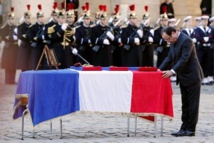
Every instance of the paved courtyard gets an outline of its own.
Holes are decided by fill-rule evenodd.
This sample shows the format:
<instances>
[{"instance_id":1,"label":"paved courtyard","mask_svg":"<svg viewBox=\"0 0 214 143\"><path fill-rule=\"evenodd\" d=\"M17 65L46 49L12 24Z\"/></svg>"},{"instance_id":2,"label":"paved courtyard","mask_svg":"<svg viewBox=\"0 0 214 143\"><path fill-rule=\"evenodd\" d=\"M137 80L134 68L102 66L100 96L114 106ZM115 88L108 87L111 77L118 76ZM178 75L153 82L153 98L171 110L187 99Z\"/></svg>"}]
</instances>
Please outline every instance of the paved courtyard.
<instances>
[{"instance_id":1,"label":"paved courtyard","mask_svg":"<svg viewBox=\"0 0 214 143\"><path fill-rule=\"evenodd\" d=\"M131 132L130 137L127 137L127 117L123 115L109 114L76 113L65 116L62 117L63 123L63 137L64 138L60 139L60 125L59 118L52 120L53 126L52 140L50 140L50 130L49 121L40 124L34 128L35 132L35 139L32 134L33 128L29 114L25 117L25 137L23 141L21 139L21 118L14 120L12 119L13 109L14 97L16 90L16 85L4 85L4 70L0 69L0 143L44 143L48 142L59 143L213 143L214 141L214 85L210 86L202 86L201 95L200 106L199 123L198 121L196 136L194 137L174 137L170 135L172 131L173 132L179 130L180 125L181 107L180 94L179 87L172 83L173 89L174 117L173 121L169 121L168 118L164 118L164 134L162 138L160 135L160 117L158 117L157 132L157 136L155 139L153 134L154 130L154 124L144 120L138 118L137 130L137 134L138 135L134 136L134 118L131 118ZM18 76L20 72L17 69L16 81L18 80Z\"/></svg>"}]
</instances>

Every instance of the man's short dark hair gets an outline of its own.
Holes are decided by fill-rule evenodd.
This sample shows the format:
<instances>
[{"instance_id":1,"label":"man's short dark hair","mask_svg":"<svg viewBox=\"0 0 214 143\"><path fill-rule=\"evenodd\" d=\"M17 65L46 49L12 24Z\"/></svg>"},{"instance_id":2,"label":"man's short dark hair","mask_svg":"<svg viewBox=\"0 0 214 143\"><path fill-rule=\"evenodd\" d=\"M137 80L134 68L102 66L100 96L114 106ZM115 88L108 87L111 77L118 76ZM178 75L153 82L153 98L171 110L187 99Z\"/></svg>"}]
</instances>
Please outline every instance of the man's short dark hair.
<instances>
[{"instance_id":1,"label":"man's short dark hair","mask_svg":"<svg viewBox=\"0 0 214 143\"><path fill-rule=\"evenodd\" d=\"M171 36L172 32L176 32L177 31L176 28L169 26L165 27L161 30L161 36L164 32L165 33L170 36Z\"/></svg>"}]
</instances>

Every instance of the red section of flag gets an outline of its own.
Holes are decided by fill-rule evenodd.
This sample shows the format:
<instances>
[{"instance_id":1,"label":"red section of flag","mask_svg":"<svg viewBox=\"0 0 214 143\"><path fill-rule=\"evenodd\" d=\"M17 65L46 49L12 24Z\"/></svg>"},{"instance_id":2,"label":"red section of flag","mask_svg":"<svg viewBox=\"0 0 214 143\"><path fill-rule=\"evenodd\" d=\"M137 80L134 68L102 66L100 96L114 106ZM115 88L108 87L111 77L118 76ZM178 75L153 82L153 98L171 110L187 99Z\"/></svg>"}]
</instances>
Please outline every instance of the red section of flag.
<instances>
[{"instance_id":1,"label":"red section of flag","mask_svg":"<svg viewBox=\"0 0 214 143\"><path fill-rule=\"evenodd\" d=\"M131 112L134 113L143 113L149 116L140 116L151 121L154 121L154 115L163 115L167 116L171 118L174 116L173 113L172 92L171 84L169 78L166 79L162 78L162 72L145 72L133 71L133 80L132 91Z\"/></svg>"}]
</instances>

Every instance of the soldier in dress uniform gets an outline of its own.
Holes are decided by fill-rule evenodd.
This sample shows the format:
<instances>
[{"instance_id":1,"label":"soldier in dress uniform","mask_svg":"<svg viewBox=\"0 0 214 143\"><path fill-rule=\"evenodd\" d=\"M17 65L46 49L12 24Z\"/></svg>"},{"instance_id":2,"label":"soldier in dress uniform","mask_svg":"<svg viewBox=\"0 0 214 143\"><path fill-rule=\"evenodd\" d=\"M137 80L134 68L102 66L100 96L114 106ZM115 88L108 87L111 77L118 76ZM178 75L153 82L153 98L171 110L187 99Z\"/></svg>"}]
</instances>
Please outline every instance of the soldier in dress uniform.
<instances>
[{"instance_id":1,"label":"soldier in dress uniform","mask_svg":"<svg viewBox=\"0 0 214 143\"><path fill-rule=\"evenodd\" d=\"M210 83L213 84L214 82L214 43L212 43L211 46L211 61L210 59L211 63L211 67L209 79ZM210 23L210 28L213 29L214 29L214 17L212 17L209 19ZM213 37L211 38L214 38L214 34Z\"/></svg>"},{"instance_id":2,"label":"soldier in dress uniform","mask_svg":"<svg viewBox=\"0 0 214 143\"><path fill-rule=\"evenodd\" d=\"M119 5L116 5L114 11L115 9L115 11L112 16L111 19L112 17L112 21L113 22L109 23L109 25L113 30L113 34L114 32L115 37L114 41L112 43L112 47L113 61L113 65L116 66L121 66L122 64L121 57L121 33L122 31L120 21L119 9ZM117 40L119 40L120 38L120 41Z\"/></svg>"},{"instance_id":3,"label":"soldier in dress uniform","mask_svg":"<svg viewBox=\"0 0 214 143\"><path fill-rule=\"evenodd\" d=\"M195 17L195 27L197 27L201 26L201 17Z\"/></svg>"},{"instance_id":4,"label":"soldier in dress uniform","mask_svg":"<svg viewBox=\"0 0 214 143\"><path fill-rule=\"evenodd\" d=\"M95 14L94 22L97 26L99 24L100 20L100 16L102 13L103 9L103 5L99 5L99 10L101 11L97 11Z\"/></svg>"},{"instance_id":5,"label":"soldier in dress uniform","mask_svg":"<svg viewBox=\"0 0 214 143\"><path fill-rule=\"evenodd\" d=\"M18 49L17 64L17 68L22 70L23 71L29 70L29 65L31 49L30 43L26 37L26 34L31 24L31 20L30 5L27 5L27 7L28 11L24 13L24 22L22 24L18 25L18 38L21 42L19 47Z\"/></svg>"},{"instance_id":6,"label":"soldier in dress uniform","mask_svg":"<svg viewBox=\"0 0 214 143\"><path fill-rule=\"evenodd\" d=\"M157 67L159 67L165 58L166 57L167 57L169 50L170 44L166 41L163 39L162 40L161 32L162 28L168 26L168 17L166 13L166 9L167 8L163 8L164 10L162 11L165 11L165 13L160 16L160 24L161 24L159 28L155 30L154 35L154 45L155 43L158 47L157 48ZM170 67L167 68L170 69Z\"/></svg>"},{"instance_id":7,"label":"soldier in dress uniform","mask_svg":"<svg viewBox=\"0 0 214 143\"><path fill-rule=\"evenodd\" d=\"M122 53L122 66L126 66L135 67L139 66L140 59L139 58L139 51L140 41L143 36L143 33L141 29L137 27L136 22L137 24L137 16L135 10L135 5L130 5L129 8L130 8L130 12L128 17L129 21L129 23L126 27L122 29L121 40L123 44Z\"/></svg>"},{"instance_id":8,"label":"soldier in dress uniform","mask_svg":"<svg viewBox=\"0 0 214 143\"><path fill-rule=\"evenodd\" d=\"M195 37L195 31L192 26L192 16L188 16L183 19L183 20L185 27L181 32L185 33L187 35L191 38L192 38L193 41L196 45L197 41Z\"/></svg>"},{"instance_id":9,"label":"soldier in dress uniform","mask_svg":"<svg viewBox=\"0 0 214 143\"><path fill-rule=\"evenodd\" d=\"M75 16L75 18L74 16L76 22L78 19L78 12L79 4L79 0L66 0L66 5L71 4L74 6L74 10L73 8ZM65 10L68 10L68 6L67 9Z\"/></svg>"},{"instance_id":10,"label":"soldier in dress uniform","mask_svg":"<svg viewBox=\"0 0 214 143\"><path fill-rule=\"evenodd\" d=\"M213 28L214 28L214 17L212 17L209 19L210 23L210 27Z\"/></svg>"},{"instance_id":11,"label":"soldier in dress uniform","mask_svg":"<svg viewBox=\"0 0 214 143\"><path fill-rule=\"evenodd\" d=\"M70 27L75 27L74 23L75 21L74 7L74 5L69 3L67 7L68 7L68 11L66 13L66 21Z\"/></svg>"},{"instance_id":12,"label":"soldier in dress uniform","mask_svg":"<svg viewBox=\"0 0 214 143\"><path fill-rule=\"evenodd\" d=\"M212 76L210 71L212 70L211 67L211 45L214 41L213 36L214 36L212 28L208 27L208 22L209 16L204 15L202 16L201 17L201 26L200 26L195 30L196 36L197 41L201 43L200 44L197 49L197 53L199 61L202 67L204 74L204 78L202 80L202 84L206 85L210 85L212 80L210 77L211 76Z\"/></svg>"},{"instance_id":13,"label":"soldier in dress uniform","mask_svg":"<svg viewBox=\"0 0 214 143\"><path fill-rule=\"evenodd\" d=\"M43 29L43 33L42 36L44 44L48 46L48 48L52 48L53 47L52 40L48 35L54 32L54 30L53 32L54 27L58 25L58 14L59 12L58 7L58 3L56 2L54 2L53 9L51 14L51 18L49 22L48 23L44 25ZM47 65L47 63L45 60L45 65Z\"/></svg>"},{"instance_id":14,"label":"soldier in dress uniform","mask_svg":"<svg viewBox=\"0 0 214 143\"><path fill-rule=\"evenodd\" d=\"M142 47L143 45L142 52L142 65L140 66L154 66L154 48L152 44L155 41L153 40L154 34L154 30L150 25L150 16L148 12L148 6L143 7L145 8L145 13L143 15L141 25L140 25L143 30L143 36Z\"/></svg>"},{"instance_id":15,"label":"soldier in dress uniform","mask_svg":"<svg viewBox=\"0 0 214 143\"><path fill-rule=\"evenodd\" d=\"M76 58L75 55L72 54L71 47L73 46L75 38L74 40L72 36L74 35L66 35L66 39L67 39L69 44L67 45L66 43L65 47L65 51L64 49L65 53L66 63L66 68L70 68L70 66L71 66L75 63L76 59L75 61ZM76 16L74 12L74 5L72 3L68 3L68 6L67 4L68 11L66 13L66 19L68 26L69 27L65 30L70 31L71 31L73 27L74 28L75 27L74 24L75 18ZM70 40L72 39L72 41L68 41Z\"/></svg>"},{"instance_id":16,"label":"soldier in dress uniform","mask_svg":"<svg viewBox=\"0 0 214 143\"><path fill-rule=\"evenodd\" d=\"M163 2L160 6L160 14L164 14L166 12L168 18L174 18L174 10L173 6L171 2L168 1L170 0L165 0L165 2ZM165 11L164 12L163 7L167 7L166 8L167 11Z\"/></svg>"},{"instance_id":17,"label":"soldier in dress uniform","mask_svg":"<svg viewBox=\"0 0 214 143\"><path fill-rule=\"evenodd\" d=\"M53 42L53 48L54 50L59 63L62 64L58 67L61 69L66 68L68 67L66 61L65 48L67 45L68 47L71 42L72 44L74 40L73 36L74 32L73 28L69 27L69 26L66 22L66 13L64 8L59 12L58 17L58 25L54 27L54 32L49 35L50 36Z\"/></svg>"},{"instance_id":18,"label":"soldier in dress uniform","mask_svg":"<svg viewBox=\"0 0 214 143\"><path fill-rule=\"evenodd\" d=\"M40 58L43 51L44 46L43 41L45 39L41 38L44 37L41 35L42 33L43 28L44 24L44 13L42 11L42 6L40 3L38 6L39 12L38 10L37 15L36 13L37 19L36 23L30 26L26 34L26 38L30 41L31 47L31 52L30 56L29 69L34 70L36 69L38 63ZM39 69L43 69L43 65L39 67Z\"/></svg>"},{"instance_id":19,"label":"soldier in dress uniform","mask_svg":"<svg viewBox=\"0 0 214 143\"><path fill-rule=\"evenodd\" d=\"M111 45L110 45L113 40L114 42L114 38L115 38L112 32L113 32L111 27L107 26L108 23L107 18L106 7L104 4L103 8L103 12L100 15L100 20L99 24L93 27L92 29L91 38L91 42L95 45L93 48L94 54L93 58L93 62L95 66L108 66L112 65L112 58Z\"/></svg>"},{"instance_id":20,"label":"soldier in dress uniform","mask_svg":"<svg viewBox=\"0 0 214 143\"><path fill-rule=\"evenodd\" d=\"M14 12L14 8L12 6L11 8L11 12L8 14L7 19L7 25L1 27L0 32L0 36L3 41L5 41L5 45L3 50L2 59L2 68L5 69L5 84L13 84L15 83L16 65L17 54L18 46L17 28L16 24L15 26L15 22L14 18L15 18Z\"/></svg>"},{"instance_id":21,"label":"soldier in dress uniform","mask_svg":"<svg viewBox=\"0 0 214 143\"><path fill-rule=\"evenodd\" d=\"M93 26L94 25L90 25L91 19L91 15L89 7L86 7L87 11L83 15L83 24L79 27L77 28L75 33L77 48L79 52L79 54L83 57L91 64L93 64L93 55L91 39L90 40L91 34L91 30ZM81 59L78 56L77 58L77 62L81 62L79 63L84 64L86 63Z\"/></svg>"}]
</instances>

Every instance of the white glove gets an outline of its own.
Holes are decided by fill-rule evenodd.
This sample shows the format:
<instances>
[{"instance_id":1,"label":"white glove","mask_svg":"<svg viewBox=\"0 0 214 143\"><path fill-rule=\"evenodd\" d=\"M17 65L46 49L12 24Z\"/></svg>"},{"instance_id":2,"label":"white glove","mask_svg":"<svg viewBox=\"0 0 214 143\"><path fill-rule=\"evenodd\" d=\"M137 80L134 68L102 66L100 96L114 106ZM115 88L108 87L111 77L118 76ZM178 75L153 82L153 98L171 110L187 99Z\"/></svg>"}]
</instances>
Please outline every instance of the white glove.
<instances>
[{"instance_id":1,"label":"white glove","mask_svg":"<svg viewBox=\"0 0 214 143\"><path fill-rule=\"evenodd\" d=\"M110 43L108 39L104 39L103 44L108 45L110 45Z\"/></svg>"},{"instance_id":2,"label":"white glove","mask_svg":"<svg viewBox=\"0 0 214 143\"><path fill-rule=\"evenodd\" d=\"M154 29L151 29L150 32L152 35L153 37L154 35Z\"/></svg>"},{"instance_id":3,"label":"white glove","mask_svg":"<svg viewBox=\"0 0 214 143\"><path fill-rule=\"evenodd\" d=\"M15 34L17 34L18 30L18 28L15 28L14 31Z\"/></svg>"},{"instance_id":4,"label":"white glove","mask_svg":"<svg viewBox=\"0 0 214 143\"><path fill-rule=\"evenodd\" d=\"M134 42L135 44L139 44L140 42L139 38L134 38Z\"/></svg>"},{"instance_id":5,"label":"white glove","mask_svg":"<svg viewBox=\"0 0 214 143\"><path fill-rule=\"evenodd\" d=\"M142 30L138 29L137 32L141 39L143 37L143 33Z\"/></svg>"},{"instance_id":6,"label":"white glove","mask_svg":"<svg viewBox=\"0 0 214 143\"><path fill-rule=\"evenodd\" d=\"M113 41L115 37L114 36L109 30L106 34L109 38Z\"/></svg>"},{"instance_id":7,"label":"white glove","mask_svg":"<svg viewBox=\"0 0 214 143\"><path fill-rule=\"evenodd\" d=\"M198 43L197 42L196 38L194 38L192 39L194 43Z\"/></svg>"},{"instance_id":8,"label":"white glove","mask_svg":"<svg viewBox=\"0 0 214 143\"><path fill-rule=\"evenodd\" d=\"M148 39L149 42L152 43L153 43L153 38L149 36Z\"/></svg>"},{"instance_id":9,"label":"white glove","mask_svg":"<svg viewBox=\"0 0 214 143\"><path fill-rule=\"evenodd\" d=\"M91 40L89 38L88 41L89 45L91 42Z\"/></svg>"},{"instance_id":10,"label":"white glove","mask_svg":"<svg viewBox=\"0 0 214 143\"><path fill-rule=\"evenodd\" d=\"M75 56L78 52L76 48L73 48L72 51L72 52Z\"/></svg>"},{"instance_id":11,"label":"white glove","mask_svg":"<svg viewBox=\"0 0 214 143\"><path fill-rule=\"evenodd\" d=\"M18 40L18 37L15 35L13 35L13 40Z\"/></svg>"},{"instance_id":12,"label":"white glove","mask_svg":"<svg viewBox=\"0 0 214 143\"><path fill-rule=\"evenodd\" d=\"M210 37L203 37L205 42L208 42L209 38Z\"/></svg>"},{"instance_id":13,"label":"white glove","mask_svg":"<svg viewBox=\"0 0 214 143\"><path fill-rule=\"evenodd\" d=\"M122 43L121 38L119 38L118 41L118 43Z\"/></svg>"},{"instance_id":14,"label":"white glove","mask_svg":"<svg viewBox=\"0 0 214 143\"><path fill-rule=\"evenodd\" d=\"M68 24L67 23L63 23L61 27L61 29L65 31L67 28Z\"/></svg>"},{"instance_id":15,"label":"white glove","mask_svg":"<svg viewBox=\"0 0 214 143\"><path fill-rule=\"evenodd\" d=\"M108 23L112 23L113 19L113 17L110 17Z\"/></svg>"},{"instance_id":16,"label":"white glove","mask_svg":"<svg viewBox=\"0 0 214 143\"><path fill-rule=\"evenodd\" d=\"M44 34L43 36L42 34L42 39L45 40Z\"/></svg>"}]
</instances>

